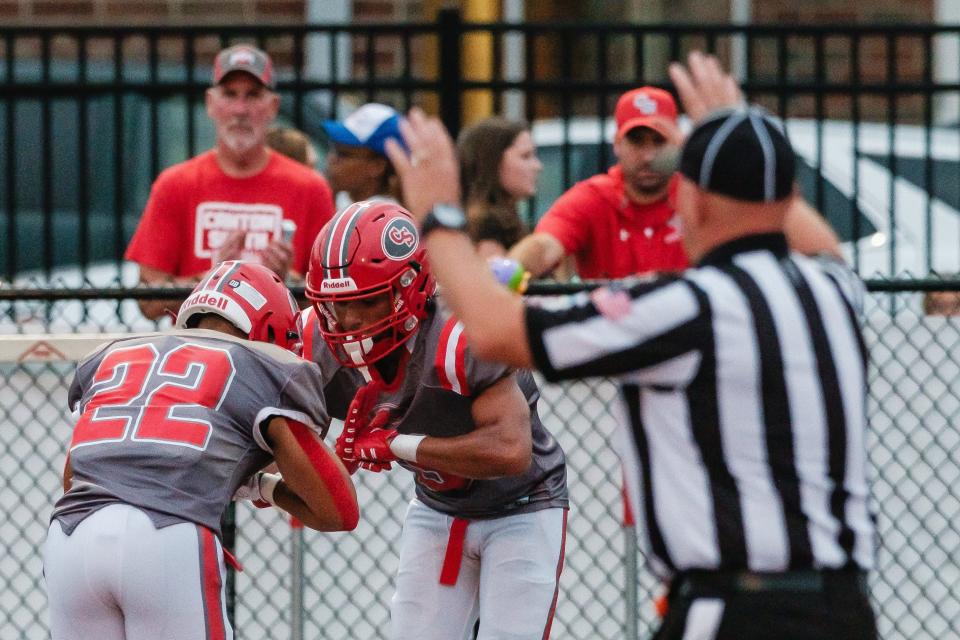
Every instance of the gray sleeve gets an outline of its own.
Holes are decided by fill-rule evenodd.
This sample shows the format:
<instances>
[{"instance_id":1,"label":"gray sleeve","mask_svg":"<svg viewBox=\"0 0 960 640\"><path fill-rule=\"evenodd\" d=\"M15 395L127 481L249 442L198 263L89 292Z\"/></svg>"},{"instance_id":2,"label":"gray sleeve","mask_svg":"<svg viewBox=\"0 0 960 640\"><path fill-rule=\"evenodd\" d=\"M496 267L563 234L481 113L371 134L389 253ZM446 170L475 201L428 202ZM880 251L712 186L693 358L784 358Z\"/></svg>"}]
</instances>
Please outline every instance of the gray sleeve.
<instances>
[{"instance_id":1,"label":"gray sleeve","mask_svg":"<svg viewBox=\"0 0 960 640\"><path fill-rule=\"evenodd\" d=\"M330 421L323 396L324 386L319 367L314 363L304 360L291 365L285 365L290 368L289 375L280 389L276 400L273 405L263 407L256 416L254 434L257 444L266 451L271 450L263 438L260 426L269 418L279 416L301 423L311 429L322 439L326 434Z\"/></svg>"},{"instance_id":2,"label":"gray sleeve","mask_svg":"<svg viewBox=\"0 0 960 640\"><path fill-rule=\"evenodd\" d=\"M81 373L81 369L79 365L75 370L74 374L68 393L68 409L72 412L77 412L79 408L78 406L83 394L83 389L80 381Z\"/></svg>"},{"instance_id":3,"label":"gray sleeve","mask_svg":"<svg viewBox=\"0 0 960 640\"><path fill-rule=\"evenodd\" d=\"M475 397L511 373L512 369L501 363L477 359L468 346L464 354L467 380L471 396Z\"/></svg>"},{"instance_id":4,"label":"gray sleeve","mask_svg":"<svg viewBox=\"0 0 960 640\"><path fill-rule=\"evenodd\" d=\"M99 364L103 360L99 356L104 352L101 350L77 364L74 374L68 393L68 409L75 413L79 411L79 405L87 389L88 389Z\"/></svg>"}]
</instances>

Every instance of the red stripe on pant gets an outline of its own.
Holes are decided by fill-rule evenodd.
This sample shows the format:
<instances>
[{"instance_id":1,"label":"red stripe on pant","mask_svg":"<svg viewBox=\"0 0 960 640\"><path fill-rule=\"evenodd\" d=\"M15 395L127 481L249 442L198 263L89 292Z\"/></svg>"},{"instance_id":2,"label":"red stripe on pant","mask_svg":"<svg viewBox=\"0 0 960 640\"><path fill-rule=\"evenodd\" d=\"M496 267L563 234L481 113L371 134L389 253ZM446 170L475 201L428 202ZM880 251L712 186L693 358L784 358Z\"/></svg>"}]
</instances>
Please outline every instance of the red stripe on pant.
<instances>
[{"instance_id":1,"label":"red stripe on pant","mask_svg":"<svg viewBox=\"0 0 960 640\"><path fill-rule=\"evenodd\" d=\"M456 584L458 578L462 560L465 535L469 520L464 519L454 516L451 526L445 555L441 569L439 580L439 584L451 586Z\"/></svg>"},{"instance_id":2,"label":"red stripe on pant","mask_svg":"<svg viewBox=\"0 0 960 640\"><path fill-rule=\"evenodd\" d=\"M201 588L204 605L206 628L206 639L211 640L226 640L226 630L221 599L222 585L216 538L210 530L204 527L198 526L198 533L200 544L200 556Z\"/></svg>"},{"instance_id":3,"label":"red stripe on pant","mask_svg":"<svg viewBox=\"0 0 960 640\"><path fill-rule=\"evenodd\" d=\"M562 535L562 539L556 574L556 585L551 607L549 611L542 639L547 640L549 637L556 609L559 591L559 581L562 571L564 562L567 525L568 510L564 509L563 514Z\"/></svg>"}]
</instances>

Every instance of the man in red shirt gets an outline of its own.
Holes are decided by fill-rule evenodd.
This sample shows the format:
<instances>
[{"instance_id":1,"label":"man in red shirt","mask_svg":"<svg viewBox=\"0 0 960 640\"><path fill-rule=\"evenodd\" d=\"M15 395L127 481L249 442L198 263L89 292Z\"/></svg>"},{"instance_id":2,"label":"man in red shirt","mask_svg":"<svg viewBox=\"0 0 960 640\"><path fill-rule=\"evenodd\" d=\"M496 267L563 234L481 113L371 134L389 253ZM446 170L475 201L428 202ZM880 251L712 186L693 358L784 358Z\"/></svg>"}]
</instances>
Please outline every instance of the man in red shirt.
<instances>
[{"instance_id":1,"label":"man in red shirt","mask_svg":"<svg viewBox=\"0 0 960 640\"><path fill-rule=\"evenodd\" d=\"M537 278L557 268L565 257L574 256L579 277L586 279L611 279L658 271L681 271L689 266L674 208L675 170L679 145L684 141L677 123L677 106L671 94L655 87L643 87L626 92L618 101L614 115L617 127L613 149L618 162L605 173L594 176L576 184L562 195L543 216L532 233L515 245L508 254ZM840 256L838 237L818 213L799 197L793 200L786 221L786 235L792 249L805 254L827 253Z\"/></svg>"},{"instance_id":2,"label":"man in red shirt","mask_svg":"<svg viewBox=\"0 0 960 640\"><path fill-rule=\"evenodd\" d=\"M276 84L272 62L265 52L243 43L220 51L213 68L213 86L206 91L206 111L216 127L215 148L163 171L155 181L143 215L124 257L139 264L142 284L193 284L217 262L233 259L255 260L282 276L305 273L313 240L334 212L332 192L321 174L267 148L266 130L277 115L281 98L273 90ZM152 300L139 302L143 314L152 320L161 316L165 309L177 310L180 301Z\"/></svg>"},{"instance_id":3,"label":"man in red shirt","mask_svg":"<svg viewBox=\"0 0 960 640\"><path fill-rule=\"evenodd\" d=\"M617 129L612 150L618 161L607 173L594 176L575 185L561 196L546 213L537 225L534 233L521 240L509 253L536 277L553 270L565 256L574 256L579 276L585 278L618 278L649 271L664 270L680 270L688 266L669 196L673 173L659 168L656 160L671 152L683 139L677 124L677 107L670 93L654 87L643 87L626 92L617 102L615 117Z\"/></svg>"}]
</instances>

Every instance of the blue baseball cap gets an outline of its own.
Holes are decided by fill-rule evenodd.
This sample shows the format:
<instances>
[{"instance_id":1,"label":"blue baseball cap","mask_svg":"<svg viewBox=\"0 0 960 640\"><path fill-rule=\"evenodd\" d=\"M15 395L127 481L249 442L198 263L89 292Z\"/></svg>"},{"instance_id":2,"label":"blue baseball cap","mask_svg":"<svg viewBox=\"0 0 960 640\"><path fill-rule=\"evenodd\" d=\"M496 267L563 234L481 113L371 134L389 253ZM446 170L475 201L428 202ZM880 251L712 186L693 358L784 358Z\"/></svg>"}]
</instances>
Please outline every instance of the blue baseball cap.
<instances>
[{"instance_id":1,"label":"blue baseball cap","mask_svg":"<svg viewBox=\"0 0 960 640\"><path fill-rule=\"evenodd\" d=\"M368 103L361 106L342 121L328 120L322 122L322 126L329 138L335 143L351 146L364 147L371 149L377 153L386 156L385 143L387 139L393 138L403 146L403 141L399 130L400 114L394 109L386 105L377 103Z\"/></svg>"}]
</instances>

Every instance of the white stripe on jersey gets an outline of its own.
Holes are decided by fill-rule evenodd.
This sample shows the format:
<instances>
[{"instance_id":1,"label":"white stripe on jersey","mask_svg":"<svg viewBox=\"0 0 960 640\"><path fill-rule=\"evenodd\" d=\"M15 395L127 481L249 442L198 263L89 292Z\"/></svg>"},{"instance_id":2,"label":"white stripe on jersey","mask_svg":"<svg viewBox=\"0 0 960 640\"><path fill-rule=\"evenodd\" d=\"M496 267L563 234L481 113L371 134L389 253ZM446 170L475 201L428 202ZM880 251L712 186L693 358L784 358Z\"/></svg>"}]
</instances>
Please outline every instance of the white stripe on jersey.
<instances>
[{"instance_id":1,"label":"white stripe on jersey","mask_svg":"<svg viewBox=\"0 0 960 640\"><path fill-rule=\"evenodd\" d=\"M714 640L719 630L725 606L724 600L717 598L698 598L692 602L687 613L684 635L682 640Z\"/></svg>"},{"instance_id":2,"label":"white stripe on jersey","mask_svg":"<svg viewBox=\"0 0 960 640\"><path fill-rule=\"evenodd\" d=\"M467 388L466 380L462 380L457 371L457 349L461 340L465 339L463 336L463 324L457 321L452 328L446 342L444 358L444 371L447 379L450 384L453 391L458 394L464 395Z\"/></svg>"},{"instance_id":3,"label":"white stripe on jersey","mask_svg":"<svg viewBox=\"0 0 960 640\"><path fill-rule=\"evenodd\" d=\"M641 387L640 392L643 426L646 431L650 454L652 486L656 516L661 526L670 557L681 566L716 567L721 559L716 545L717 531L714 525L716 521L706 471L700 463L701 454L689 432L690 417L686 396L682 391L666 393ZM683 469L684 473L678 474L677 469Z\"/></svg>"},{"instance_id":4,"label":"white stripe on jersey","mask_svg":"<svg viewBox=\"0 0 960 640\"><path fill-rule=\"evenodd\" d=\"M269 418L276 417L288 418L305 426L315 433L320 440L322 440L323 429L314 423L312 418L305 413L289 409L274 407L264 407L257 414L251 428L251 432L257 445L263 450L272 454L273 452L269 445L263 437L263 430L257 427Z\"/></svg>"},{"instance_id":5,"label":"white stripe on jersey","mask_svg":"<svg viewBox=\"0 0 960 640\"><path fill-rule=\"evenodd\" d=\"M630 301L630 313L616 322L601 315L578 324L560 325L549 329L543 333L543 341L555 368L563 369L613 353L628 349L687 322L699 312L698 304L688 286L682 280Z\"/></svg>"}]
</instances>

